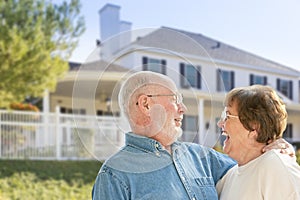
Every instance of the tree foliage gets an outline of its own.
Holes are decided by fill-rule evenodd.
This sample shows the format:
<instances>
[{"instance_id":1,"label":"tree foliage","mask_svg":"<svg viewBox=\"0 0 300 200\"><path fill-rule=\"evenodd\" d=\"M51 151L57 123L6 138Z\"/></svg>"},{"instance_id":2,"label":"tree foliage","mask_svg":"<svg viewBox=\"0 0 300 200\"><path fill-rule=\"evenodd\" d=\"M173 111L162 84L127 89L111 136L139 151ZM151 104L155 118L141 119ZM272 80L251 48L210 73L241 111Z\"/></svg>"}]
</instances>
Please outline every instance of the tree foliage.
<instances>
[{"instance_id":1,"label":"tree foliage","mask_svg":"<svg viewBox=\"0 0 300 200\"><path fill-rule=\"evenodd\" d=\"M51 91L55 89L57 79L61 77L68 68L68 60L78 43L78 39L85 29L84 20L80 13L80 0L75 0L63 1L60 5L44 0L1 0L0 3L0 87L0 107L8 107L11 102L23 101L27 97L32 96L37 97L42 96L44 90L47 89Z\"/></svg>"}]
</instances>

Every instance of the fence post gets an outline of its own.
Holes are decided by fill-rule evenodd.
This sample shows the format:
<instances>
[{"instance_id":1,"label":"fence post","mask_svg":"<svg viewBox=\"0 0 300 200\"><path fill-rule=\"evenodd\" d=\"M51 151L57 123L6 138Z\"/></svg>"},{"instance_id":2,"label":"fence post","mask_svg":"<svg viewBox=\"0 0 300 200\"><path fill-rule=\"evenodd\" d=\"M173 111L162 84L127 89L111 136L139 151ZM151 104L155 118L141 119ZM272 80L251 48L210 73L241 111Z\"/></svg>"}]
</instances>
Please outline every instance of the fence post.
<instances>
[{"instance_id":1,"label":"fence post","mask_svg":"<svg viewBox=\"0 0 300 200\"><path fill-rule=\"evenodd\" d=\"M60 119L60 107L58 106L56 106L55 121L56 138L56 159L61 159L61 136Z\"/></svg>"},{"instance_id":2,"label":"fence post","mask_svg":"<svg viewBox=\"0 0 300 200\"><path fill-rule=\"evenodd\" d=\"M43 101L43 126L44 130L43 137L43 147L46 143L47 144L49 137L48 139L49 135L49 127L50 117L49 100L49 90L47 89L44 90Z\"/></svg>"}]
</instances>

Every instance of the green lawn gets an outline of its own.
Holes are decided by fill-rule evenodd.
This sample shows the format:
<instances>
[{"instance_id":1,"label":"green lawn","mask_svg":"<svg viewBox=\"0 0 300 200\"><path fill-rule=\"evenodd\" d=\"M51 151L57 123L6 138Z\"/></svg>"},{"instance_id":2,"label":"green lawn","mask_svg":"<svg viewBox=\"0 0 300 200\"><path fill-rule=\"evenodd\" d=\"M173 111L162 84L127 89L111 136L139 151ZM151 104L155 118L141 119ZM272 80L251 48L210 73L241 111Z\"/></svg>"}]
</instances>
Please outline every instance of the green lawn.
<instances>
[{"instance_id":1,"label":"green lawn","mask_svg":"<svg viewBox=\"0 0 300 200\"><path fill-rule=\"evenodd\" d=\"M91 199L91 192L94 181L102 163L98 161L41 161L19 160L0 160L0 200L76 200L84 200ZM300 165L300 149L297 153L298 161Z\"/></svg>"},{"instance_id":2,"label":"green lawn","mask_svg":"<svg viewBox=\"0 0 300 200\"><path fill-rule=\"evenodd\" d=\"M96 177L102 163L98 161L41 161L19 160L0 160L0 200L46 200L82 200L91 199L91 190Z\"/></svg>"}]
</instances>

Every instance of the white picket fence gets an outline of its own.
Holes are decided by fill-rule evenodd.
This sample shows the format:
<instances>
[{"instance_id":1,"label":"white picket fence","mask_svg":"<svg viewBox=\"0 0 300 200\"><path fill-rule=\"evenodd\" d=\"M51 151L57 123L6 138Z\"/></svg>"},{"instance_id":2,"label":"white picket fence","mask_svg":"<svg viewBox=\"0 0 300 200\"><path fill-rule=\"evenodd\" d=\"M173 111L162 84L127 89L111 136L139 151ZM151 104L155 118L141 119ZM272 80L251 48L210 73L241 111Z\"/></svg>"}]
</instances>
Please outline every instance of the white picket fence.
<instances>
[{"instance_id":1,"label":"white picket fence","mask_svg":"<svg viewBox=\"0 0 300 200\"><path fill-rule=\"evenodd\" d=\"M117 126L119 118L109 116L101 117L83 115L63 114L58 112L46 114L42 113L0 110L0 159L52 159L56 160L73 159L94 159L103 160L119 149L124 143L124 134Z\"/></svg>"}]
</instances>

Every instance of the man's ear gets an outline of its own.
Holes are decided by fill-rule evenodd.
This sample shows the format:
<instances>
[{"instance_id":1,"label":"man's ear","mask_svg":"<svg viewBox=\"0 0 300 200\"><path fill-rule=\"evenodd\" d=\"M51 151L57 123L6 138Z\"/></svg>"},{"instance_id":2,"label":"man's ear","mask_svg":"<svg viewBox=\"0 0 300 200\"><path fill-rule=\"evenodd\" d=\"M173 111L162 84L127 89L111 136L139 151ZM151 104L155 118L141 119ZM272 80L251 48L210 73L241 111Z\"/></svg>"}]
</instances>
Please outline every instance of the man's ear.
<instances>
[{"instance_id":1,"label":"man's ear","mask_svg":"<svg viewBox=\"0 0 300 200\"><path fill-rule=\"evenodd\" d=\"M149 110L150 112L150 98L146 95L143 95L139 96L139 97L137 101L137 105L140 111L146 115L148 116L150 115Z\"/></svg>"}]
</instances>

